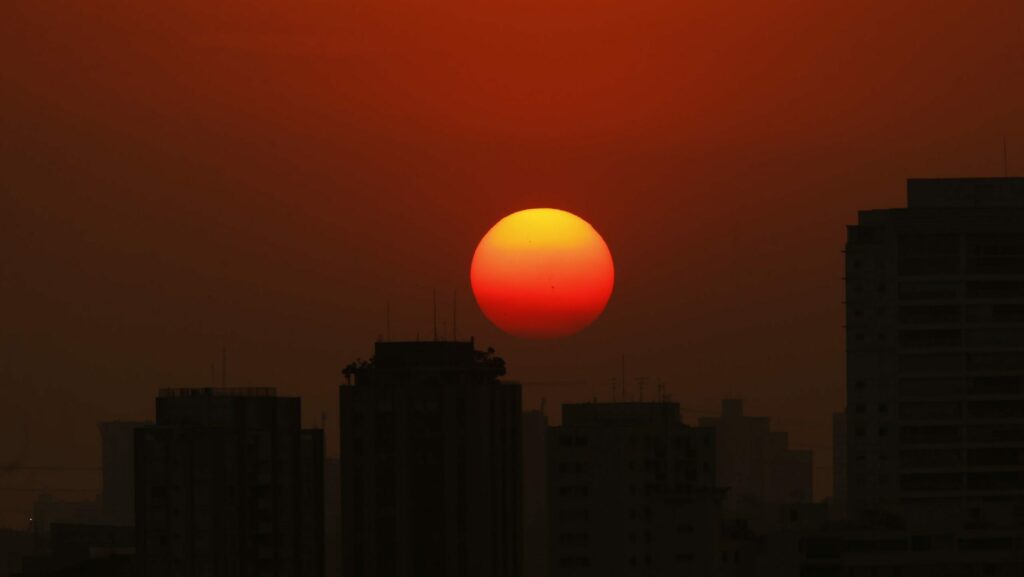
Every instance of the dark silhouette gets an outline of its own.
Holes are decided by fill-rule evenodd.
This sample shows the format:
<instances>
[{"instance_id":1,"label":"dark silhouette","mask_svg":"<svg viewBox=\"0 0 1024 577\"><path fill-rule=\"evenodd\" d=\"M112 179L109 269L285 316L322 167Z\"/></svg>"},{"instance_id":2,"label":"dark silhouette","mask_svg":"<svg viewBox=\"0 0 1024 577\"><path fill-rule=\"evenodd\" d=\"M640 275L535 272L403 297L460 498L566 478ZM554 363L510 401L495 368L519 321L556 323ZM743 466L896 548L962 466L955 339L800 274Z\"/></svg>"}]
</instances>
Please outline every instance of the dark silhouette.
<instances>
[{"instance_id":1,"label":"dark silhouette","mask_svg":"<svg viewBox=\"0 0 1024 577\"><path fill-rule=\"evenodd\" d=\"M135 467L134 432L136 428L152 424L147 422L112 421L99 423L102 447L102 491L100 496L101 514L104 523L117 526L133 526L135 521L134 509L135 505L134 483L135 479Z\"/></svg>"},{"instance_id":2,"label":"dark silhouette","mask_svg":"<svg viewBox=\"0 0 1024 577\"><path fill-rule=\"evenodd\" d=\"M845 506L850 525L845 529L832 527L808 549L808 556L827 554L832 561L818 562L819 569L869 564L890 575L912 571L962 575L1018 575L1024 572L1024 316L1024 179L1019 178L911 179L907 185L908 208L862 211L856 225L849 227L846 249L847 403L845 414L836 419L839 470L836 499Z\"/></svg>"},{"instance_id":3,"label":"dark silhouette","mask_svg":"<svg viewBox=\"0 0 1024 577\"><path fill-rule=\"evenodd\" d=\"M762 531L774 529L780 525L787 505L812 502L812 455L810 450L796 450L789 447L789 433L771 430L769 417L744 416L742 399L728 399L722 401L720 416L699 418L701 427L712 427L715 431L716 453L716 480L718 485L728 490L724 505L727 516L745 519L752 528Z\"/></svg>"},{"instance_id":4,"label":"dark silhouette","mask_svg":"<svg viewBox=\"0 0 1024 577\"><path fill-rule=\"evenodd\" d=\"M524 532L523 547L524 552L523 575L534 577L545 577L548 569L548 553L547 462L546 450L548 429L548 421L543 405L540 410L524 411L522 421L523 483L523 528Z\"/></svg>"},{"instance_id":5,"label":"dark silhouette","mask_svg":"<svg viewBox=\"0 0 1024 577\"><path fill-rule=\"evenodd\" d=\"M156 423L135 430L137 551L141 572L145 577L214 575L226 577L247 577L255 575L323 576L323 437L321 429L301 429L300 398L277 397L273 389L163 389L156 401Z\"/></svg>"},{"instance_id":6,"label":"dark silhouette","mask_svg":"<svg viewBox=\"0 0 1024 577\"><path fill-rule=\"evenodd\" d=\"M562 425L548 429L548 496L550 555L550 575L624 576L629 575L715 574L733 560L721 558L721 502L724 492L715 486L715 456L714 431L710 428L687 426L681 422L679 404L670 402L616 402L562 405Z\"/></svg>"},{"instance_id":7,"label":"dark silhouette","mask_svg":"<svg viewBox=\"0 0 1024 577\"><path fill-rule=\"evenodd\" d=\"M340 388L342 542L342 576L370 576L517 577L521 575L522 521L520 424L521 414L520 385L497 379L505 373L504 361L488 352L475 351L472 342L377 342L373 359L351 365L344 372L350 383Z\"/></svg>"}]
</instances>

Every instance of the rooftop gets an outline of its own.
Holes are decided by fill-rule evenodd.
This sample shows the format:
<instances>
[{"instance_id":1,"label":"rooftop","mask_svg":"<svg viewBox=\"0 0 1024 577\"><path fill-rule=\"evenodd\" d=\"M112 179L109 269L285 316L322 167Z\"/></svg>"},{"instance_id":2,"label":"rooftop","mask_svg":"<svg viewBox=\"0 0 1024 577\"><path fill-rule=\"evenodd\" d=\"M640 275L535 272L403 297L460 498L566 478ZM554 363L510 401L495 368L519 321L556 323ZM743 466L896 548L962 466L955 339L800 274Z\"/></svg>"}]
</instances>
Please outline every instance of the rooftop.
<instances>
[{"instance_id":1,"label":"rooftop","mask_svg":"<svg viewBox=\"0 0 1024 577\"><path fill-rule=\"evenodd\" d=\"M214 388L208 387L206 388L164 388L159 390L158 396L161 398L181 398L204 397L276 397L276 389L269 387L232 387Z\"/></svg>"},{"instance_id":2,"label":"rooftop","mask_svg":"<svg viewBox=\"0 0 1024 577\"><path fill-rule=\"evenodd\" d=\"M481 371L496 376L505 375L505 364L503 359L494 355L494 350L479 351L475 349L473 340L468 341L423 341L379 342L375 343L375 355L369 360L357 360L346 367L343 372L347 379L374 371L433 371L464 370Z\"/></svg>"}]
</instances>

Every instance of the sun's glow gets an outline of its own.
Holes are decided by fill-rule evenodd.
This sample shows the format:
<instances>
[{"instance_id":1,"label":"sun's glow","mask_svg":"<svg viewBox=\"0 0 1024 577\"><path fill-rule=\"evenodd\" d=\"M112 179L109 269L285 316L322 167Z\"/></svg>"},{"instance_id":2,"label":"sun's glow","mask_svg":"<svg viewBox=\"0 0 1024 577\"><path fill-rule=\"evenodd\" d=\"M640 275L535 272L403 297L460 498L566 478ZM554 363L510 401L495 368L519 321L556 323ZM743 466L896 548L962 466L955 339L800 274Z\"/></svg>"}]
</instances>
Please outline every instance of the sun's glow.
<instances>
[{"instance_id":1,"label":"sun's glow","mask_svg":"<svg viewBox=\"0 0 1024 577\"><path fill-rule=\"evenodd\" d=\"M513 335L529 338L554 338L574 334L592 323L603 311L611 295L614 283L614 268L611 254L604 240L590 224L572 213L552 208L538 208L520 211L507 216L494 225L477 246L471 266L471 281L474 294L485 316L501 329Z\"/></svg>"}]
</instances>

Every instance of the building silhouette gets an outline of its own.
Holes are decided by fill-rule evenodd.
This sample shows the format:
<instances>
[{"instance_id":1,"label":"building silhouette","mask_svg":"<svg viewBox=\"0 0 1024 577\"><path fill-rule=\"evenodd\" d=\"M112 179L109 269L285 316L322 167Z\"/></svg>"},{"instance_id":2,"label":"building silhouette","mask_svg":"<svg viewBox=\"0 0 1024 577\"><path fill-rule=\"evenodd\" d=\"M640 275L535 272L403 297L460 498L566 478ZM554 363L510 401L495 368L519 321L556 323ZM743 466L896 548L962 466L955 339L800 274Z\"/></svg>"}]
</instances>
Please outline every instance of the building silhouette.
<instances>
[{"instance_id":1,"label":"building silhouette","mask_svg":"<svg viewBox=\"0 0 1024 577\"><path fill-rule=\"evenodd\" d=\"M550 575L602 576L695 574L700 575L730 574L731 558L722 557L721 491L715 487L715 449L713 428L686 426L681 420L679 404L670 402L617 402L562 405L562 425L549 428L547 451L548 456Z\"/></svg>"},{"instance_id":2,"label":"building silhouette","mask_svg":"<svg viewBox=\"0 0 1024 577\"><path fill-rule=\"evenodd\" d=\"M85 501L59 499L46 491L37 496L33 504L30 526L34 534L43 537L48 536L51 525L59 523L85 525L102 523L102 512L101 505L96 499Z\"/></svg>"},{"instance_id":3,"label":"building silhouette","mask_svg":"<svg viewBox=\"0 0 1024 577\"><path fill-rule=\"evenodd\" d=\"M342 576L372 576L519 577L522 568L521 405L519 385L498 380L505 372L504 361L488 352L476 351L472 342L377 342L372 360L354 363L344 370L349 383L340 387L342 551Z\"/></svg>"},{"instance_id":4,"label":"building silhouette","mask_svg":"<svg viewBox=\"0 0 1024 577\"><path fill-rule=\"evenodd\" d=\"M301 429L300 398L278 397L273 389L163 389L156 400L156 423L135 429L136 545L140 571L146 577L215 575L229 577L271 576L318 577L323 576L323 431Z\"/></svg>"},{"instance_id":5,"label":"building silhouette","mask_svg":"<svg viewBox=\"0 0 1024 577\"><path fill-rule=\"evenodd\" d=\"M982 178L908 180L906 208L861 211L856 225L849 227L846 248L846 320L847 326L846 489L850 515L884 512L915 523L1002 522L1021 516L1024 493L1024 178Z\"/></svg>"},{"instance_id":6,"label":"building silhouette","mask_svg":"<svg viewBox=\"0 0 1024 577\"><path fill-rule=\"evenodd\" d=\"M336 458L327 458L324 464L324 537L325 541L324 558L325 574L334 577L340 574L340 549L341 545L340 526L342 513L340 507L340 461Z\"/></svg>"},{"instance_id":7,"label":"building silhouette","mask_svg":"<svg viewBox=\"0 0 1024 577\"><path fill-rule=\"evenodd\" d=\"M134 485L135 469L134 432L135 428L152 424L147 422L111 421L99 423L102 451L102 491L100 497L103 524L127 526L134 525Z\"/></svg>"},{"instance_id":8,"label":"building silhouette","mask_svg":"<svg viewBox=\"0 0 1024 577\"><path fill-rule=\"evenodd\" d=\"M52 523L45 544L40 547L45 551L32 555L27 555L21 561L17 577L137 577L134 530L131 526L115 525Z\"/></svg>"},{"instance_id":9,"label":"building silhouette","mask_svg":"<svg viewBox=\"0 0 1024 577\"><path fill-rule=\"evenodd\" d=\"M523 487L524 567L523 574L530 577L544 577L548 570L547 454L546 450L548 429L548 420L543 408L539 410L524 411L522 419Z\"/></svg>"},{"instance_id":10,"label":"building silhouette","mask_svg":"<svg viewBox=\"0 0 1024 577\"><path fill-rule=\"evenodd\" d=\"M727 489L725 511L727 515L745 519L756 529L769 529L779 524L784 504L809 503L812 499L812 453L808 450L796 450L789 447L788 433L771 430L769 417L744 416L742 399L724 399L721 404L721 415L716 417L703 417L699 419L700 426L714 428L716 449L716 484Z\"/></svg>"},{"instance_id":11,"label":"building silhouette","mask_svg":"<svg viewBox=\"0 0 1024 577\"><path fill-rule=\"evenodd\" d=\"M847 481L847 452L848 448L847 437L846 416L845 412L833 413L832 423L833 427L833 496L831 502L831 516L835 519L845 519L847 515L847 502L848 498Z\"/></svg>"}]
</instances>

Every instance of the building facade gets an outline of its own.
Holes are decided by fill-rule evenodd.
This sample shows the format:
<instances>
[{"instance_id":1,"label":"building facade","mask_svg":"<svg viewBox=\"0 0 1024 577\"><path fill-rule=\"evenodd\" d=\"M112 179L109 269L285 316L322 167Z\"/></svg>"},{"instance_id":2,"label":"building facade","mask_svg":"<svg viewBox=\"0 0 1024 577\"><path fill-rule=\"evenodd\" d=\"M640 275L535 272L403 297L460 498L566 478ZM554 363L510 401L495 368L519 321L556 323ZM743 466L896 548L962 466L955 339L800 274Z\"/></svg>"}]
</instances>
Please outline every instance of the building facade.
<instances>
[{"instance_id":1,"label":"building facade","mask_svg":"<svg viewBox=\"0 0 1024 577\"><path fill-rule=\"evenodd\" d=\"M109 525L129 526L134 524L134 493L135 469L134 432L136 428L152 424L147 422L111 421L99 423L102 449L102 491L100 500L103 522Z\"/></svg>"},{"instance_id":2,"label":"building facade","mask_svg":"<svg viewBox=\"0 0 1024 577\"><path fill-rule=\"evenodd\" d=\"M721 503L723 492L715 488L715 456L714 431L710 428L686 426L681 420L679 404L669 402L617 402L562 405L562 425L549 428L548 447L549 575L607 576L695 574L706 575L726 573L721 555Z\"/></svg>"},{"instance_id":3,"label":"building facade","mask_svg":"<svg viewBox=\"0 0 1024 577\"><path fill-rule=\"evenodd\" d=\"M1024 495L1024 178L909 180L907 208L860 211L857 225L849 226L846 247L847 402L845 420L846 499L850 514L855 517L872 512L885 512L924 523L979 522L988 515L1018 511Z\"/></svg>"},{"instance_id":4,"label":"building facade","mask_svg":"<svg viewBox=\"0 0 1024 577\"><path fill-rule=\"evenodd\" d=\"M354 363L344 370L349 382L340 387L341 471L341 563L343 576L409 577L416 576L473 577L519 577L522 573L522 528L521 393L519 385L498 380L505 372L504 361L488 352L476 351L472 342L377 342L372 360Z\"/></svg>"},{"instance_id":5,"label":"building facade","mask_svg":"<svg viewBox=\"0 0 1024 577\"><path fill-rule=\"evenodd\" d=\"M321 577L323 573L323 431L302 429L299 398L277 397L273 389L162 389L156 401L156 423L135 430L136 546L140 570L145 577Z\"/></svg>"},{"instance_id":6,"label":"building facade","mask_svg":"<svg viewBox=\"0 0 1024 577\"><path fill-rule=\"evenodd\" d=\"M524 575L531 577L546 577L548 568L547 460L546 448L548 429L548 420L542 406L541 410L524 411L522 422L524 552Z\"/></svg>"},{"instance_id":7,"label":"building facade","mask_svg":"<svg viewBox=\"0 0 1024 577\"><path fill-rule=\"evenodd\" d=\"M727 514L748 520L757 530L774 528L780 510L784 505L811 502L813 463L811 451L789 448L788 432L771 430L770 418L744 415L742 399L727 399L722 401L720 417L703 417L698 421L702 427L712 427L715 431L716 453L716 481L719 486L728 490L725 503Z\"/></svg>"}]
</instances>

